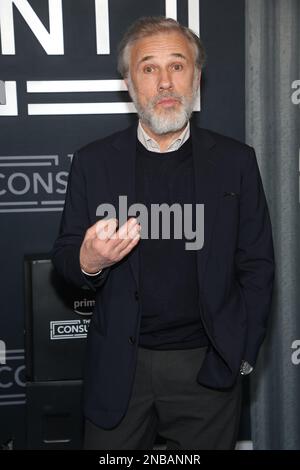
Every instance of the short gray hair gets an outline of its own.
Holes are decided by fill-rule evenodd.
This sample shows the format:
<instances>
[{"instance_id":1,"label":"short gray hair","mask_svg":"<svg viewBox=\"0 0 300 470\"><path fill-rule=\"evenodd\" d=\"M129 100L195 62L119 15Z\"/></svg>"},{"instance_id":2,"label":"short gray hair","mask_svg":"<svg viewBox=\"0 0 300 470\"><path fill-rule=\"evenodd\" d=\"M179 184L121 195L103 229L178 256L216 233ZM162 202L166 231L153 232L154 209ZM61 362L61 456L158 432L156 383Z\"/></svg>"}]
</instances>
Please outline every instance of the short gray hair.
<instances>
[{"instance_id":1,"label":"short gray hair","mask_svg":"<svg viewBox=\"0 0 300 470\"><path fill-rule=\"evenodd\" d=\"M206 56L204 47L199 37L189 28L180 24L176 20L162 16L150 16L148 17L141 17L133 23L125 33L119 45L118 52L118 70L122 77L126 78L128 76L129 68L129 62L130 48L134 42L145 37L164 32L176 31L180 33L185 37L194 45L196 53L195 65L200 70L204 65Z\"/></svg>"}]
</instances>

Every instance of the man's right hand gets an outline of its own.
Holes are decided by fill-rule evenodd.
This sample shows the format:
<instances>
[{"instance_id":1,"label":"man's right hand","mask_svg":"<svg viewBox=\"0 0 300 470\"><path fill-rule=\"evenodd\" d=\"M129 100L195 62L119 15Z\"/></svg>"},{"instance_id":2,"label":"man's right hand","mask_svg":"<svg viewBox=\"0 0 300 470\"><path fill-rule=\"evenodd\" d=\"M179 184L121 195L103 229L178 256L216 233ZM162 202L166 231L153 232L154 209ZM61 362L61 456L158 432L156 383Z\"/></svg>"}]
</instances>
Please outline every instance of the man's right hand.
<instances>
[{"instance_id":1,"label":"man's right hand","mask_svg":"<svg viewBox=\"0 0 300 470\"><path fill-rule=\"evenodd\" d=\"M118 219L109 219L101 220L97 222L87 230L80 249L80 267L87 273L93 274L104 268L112 265L124 258L137 244L140 238L140 226L136 218L129 218L117 231Z\"/></svg>"}]
</instances>

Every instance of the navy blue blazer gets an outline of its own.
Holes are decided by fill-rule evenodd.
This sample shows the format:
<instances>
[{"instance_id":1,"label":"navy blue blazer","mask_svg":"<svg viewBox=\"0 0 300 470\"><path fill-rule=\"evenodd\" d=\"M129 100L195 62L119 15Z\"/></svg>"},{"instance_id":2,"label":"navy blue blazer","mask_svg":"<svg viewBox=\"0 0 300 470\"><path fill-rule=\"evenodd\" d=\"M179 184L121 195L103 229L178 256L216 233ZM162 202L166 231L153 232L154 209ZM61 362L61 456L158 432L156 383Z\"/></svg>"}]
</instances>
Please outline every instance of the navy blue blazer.
<instances>
[{"instance_id":1,"label":"navy blue blazer","mask_svg":"<svg viewBox=\"0 0 300 470\"><path fill-rule=\"evenodd\" d=\"M232 387L237 379L242 359L254 366L260 346L265 335L272 294L274 274L274 259L271 224L265 196L254 149L232 139L191 125L191 131L195 178L196 203L204 204L204 246L197 253L199 296L199 306L203 323L211 343L197 377L199 383L210 388L225 389ZM89 144L74 154L59 235L53 247L52 256L53 263L66 280L79 286L87 286L95 291L96 303L88 334L84 386L84 410L86 417L99 426L108 429L117 425L125 414L130 398L135 372L140 323L139 288L138 270L139 266L138 252L136 248L118 263L103 270L97 279L89 279L80 271L79 252L86 230L100 218L95 215L98 205L105 202L113 204L118 209L119 195L127 195L128 206L136 202L135 195L135 165L137 124L129 128Z\"/></svg>"}]
</instances>

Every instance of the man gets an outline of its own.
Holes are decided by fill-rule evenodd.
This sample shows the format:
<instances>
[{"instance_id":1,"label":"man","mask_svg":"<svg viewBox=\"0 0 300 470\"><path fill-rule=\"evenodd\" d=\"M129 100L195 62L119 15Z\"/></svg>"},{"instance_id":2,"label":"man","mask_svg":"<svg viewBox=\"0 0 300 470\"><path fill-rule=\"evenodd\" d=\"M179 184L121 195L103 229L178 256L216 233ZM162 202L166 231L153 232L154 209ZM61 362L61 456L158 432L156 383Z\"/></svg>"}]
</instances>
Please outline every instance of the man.
<instances>
[{"instance_id":1,"label":"man","mask_svg":"<svg viewBox=\"0 0 300 470\"><path fill-rule=\"evenodd\" d=\"M96 292L96 304L89 331L86 360L84 409L86 418L85 449L151 449L157 432L165 438L169 449L233 449L236 442L241 407L241 377L253 369L265 332L272 291L274 271L273 248L270 220L255 154L252 148L233 140L194 126L189 122L199 87L204 56L203 44L192 31L173 20L160 17L138 19L125 34L119 49L119 69L125 80L139 116L139 123L126 130L90 144L76 153L73 159L60 233L53 250L53 262L66 279L80 286L87 285ZM201 204L204 208L204 245L197 249L186 249L186 237L143 237L144 220L137 215L118 225L121 208L115 217L105 217L100 207L102 203L118 208L119 196L126 196L128 206L137 203L151 211L155 204L177 204L184 209L192 207L189 219L195 216ZM202 229L197 225L195 235Z\"/></svg>"}]
</instances>

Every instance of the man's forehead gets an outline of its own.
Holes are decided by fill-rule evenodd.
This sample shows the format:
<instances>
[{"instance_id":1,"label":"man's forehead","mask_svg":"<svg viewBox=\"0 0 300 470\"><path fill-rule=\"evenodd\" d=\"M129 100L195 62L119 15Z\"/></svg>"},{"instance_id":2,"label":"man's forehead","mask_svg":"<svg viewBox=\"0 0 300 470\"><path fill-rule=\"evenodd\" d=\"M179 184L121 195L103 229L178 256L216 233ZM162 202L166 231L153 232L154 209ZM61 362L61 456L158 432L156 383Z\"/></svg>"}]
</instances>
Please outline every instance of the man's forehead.
<instances>
[{"instance_id":1,"label":"man's forehead","mask_svg":"<svg viewBox=\"0 0 300 470\"><path fill-rule=\"evenodd\" d=\"M193 47L189 40L181 33L172 31L172 32L163 33L165 32L155 34L141 38L134 42L132 48L132 54L139 62L142 58L147 58L152 59L159 55L163 54L185 59L193 52Z\"/></svg>"},{"instance_id":2,"label":"man's forehead","mask_svg":"<svg viewBox=\"0 0 300 470\"><path fill-rule=\"evenodd\" d=\"M141 58L138 60L138 64L149 61L154 60L159 56L153 55L145 55L141 54ZM185 54L179 53L171 53L167 55L169 56L167 57L181 59L185 61L189 60L188 59Z\"/></svg>"}]
</instances>

